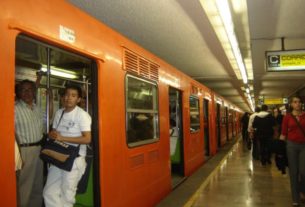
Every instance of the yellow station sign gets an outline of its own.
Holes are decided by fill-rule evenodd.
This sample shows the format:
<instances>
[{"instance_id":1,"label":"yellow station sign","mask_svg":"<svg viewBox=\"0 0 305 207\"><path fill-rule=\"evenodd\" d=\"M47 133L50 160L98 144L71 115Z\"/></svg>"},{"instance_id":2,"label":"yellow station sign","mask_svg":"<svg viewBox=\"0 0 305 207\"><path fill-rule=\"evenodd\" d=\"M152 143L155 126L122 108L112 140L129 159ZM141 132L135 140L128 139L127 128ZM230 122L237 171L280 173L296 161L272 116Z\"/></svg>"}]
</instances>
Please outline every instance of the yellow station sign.
<instances>
[{"instance_id":1,"label":"yellow station sign","mask_svg":"<svg viewBox=\"0 0 305 207\"><path fill-rule=\"evenodd\" d=\"M301 70L305 70L305 50L295 50L291 51L274 51L266 52L267 71L286 71Z\"/></svg>"},{"instance_id":2,"label":"yellow station sign","mask_svg":"<svg viewBox=\"0 0 305 207\"><path fill-rule=\"evenodd\" d=\"M284 104L283 98L274 98L270 99L272 98L266 99L266 97L264 100L264 104L269 105L273 105Z\"/></svg>"}]
</instances>

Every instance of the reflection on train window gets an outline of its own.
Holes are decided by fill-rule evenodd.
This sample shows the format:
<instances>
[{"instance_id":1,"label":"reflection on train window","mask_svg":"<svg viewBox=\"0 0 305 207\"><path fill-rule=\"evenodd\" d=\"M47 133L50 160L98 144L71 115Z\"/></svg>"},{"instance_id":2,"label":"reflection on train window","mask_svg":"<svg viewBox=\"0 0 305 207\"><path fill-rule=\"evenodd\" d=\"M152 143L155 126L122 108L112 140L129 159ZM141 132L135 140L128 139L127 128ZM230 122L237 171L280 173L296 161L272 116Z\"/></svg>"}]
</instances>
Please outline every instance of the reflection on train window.
<instances>
[{"instance_id":1,"label":"reflection on train window","mask_svg":"<svg viewBox=\"0 0 305 207\"><path fill-rule=\"evenodd\" d=\"M200 128L200 124L199 103L199 99L196 97L190 96L190 132L192 133L198 131Z\"/></svg>"},{"instance_id":2,"label":"reflection on train window","mask_svg":"<svg viewBox=\"0 0 305 207\"><path fill-rule=\"evenodd\" d=\"M127 74L126 79L126 118L127 138L127 142L129 147L137 146L148 143L155 142L159 136L158 111L158 104L157 85L151 82L147 81L143 79L137 78Z\"/></svg>"}]
</instances>

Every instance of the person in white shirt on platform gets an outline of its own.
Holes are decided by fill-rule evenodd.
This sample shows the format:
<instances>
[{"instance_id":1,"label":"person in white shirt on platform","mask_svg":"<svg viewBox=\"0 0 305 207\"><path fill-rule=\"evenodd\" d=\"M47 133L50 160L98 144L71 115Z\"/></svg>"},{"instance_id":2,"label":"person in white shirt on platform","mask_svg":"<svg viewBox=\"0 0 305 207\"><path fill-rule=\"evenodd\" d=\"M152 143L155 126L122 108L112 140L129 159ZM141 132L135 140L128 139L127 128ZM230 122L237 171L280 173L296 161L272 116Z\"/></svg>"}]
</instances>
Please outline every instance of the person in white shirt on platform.
<instances>
[{"instance_id":1,"label":"person in white shirt on platform","mask_svg":"<svg viewBox=\"0 0 305 207\"><path fill-rule=\"evenodd\" d=\"M258 160L260 159L260 155L259 142L256 136L255 135L255 129L253 127L253 122L255 118L260 111L261 110L258 106L257 108L256 106L255 111L251 116L250 114L248 126L249 138L252 139L252 155L253 159Z\"/></svg>"},{"instance_id":2,"label":"person in white shirt on platform","mask_svg":"<svg viewBox=\"0 0 305 207\"><path fill-rule=\"evenodd\" d=\"M53 165L51 165L48 171L48 175L46 185L45 184L43 195L46 207L72 207L75 202L75 197L78 183L84 173L86 166L85 155L86 157L86 144L91 143L91 119L90 115L77 105L81 100L82 91L80 87L73 85L65 87L64 102L64 108L57 111L54 118L53 127L58 127L49 133L49 137L56 140L61 141L74 146L80 145L79 156L75 160L71 171L69 172L60 169ZM60 119L63 112L61 120Z\"/></svg>"}]
</instances>

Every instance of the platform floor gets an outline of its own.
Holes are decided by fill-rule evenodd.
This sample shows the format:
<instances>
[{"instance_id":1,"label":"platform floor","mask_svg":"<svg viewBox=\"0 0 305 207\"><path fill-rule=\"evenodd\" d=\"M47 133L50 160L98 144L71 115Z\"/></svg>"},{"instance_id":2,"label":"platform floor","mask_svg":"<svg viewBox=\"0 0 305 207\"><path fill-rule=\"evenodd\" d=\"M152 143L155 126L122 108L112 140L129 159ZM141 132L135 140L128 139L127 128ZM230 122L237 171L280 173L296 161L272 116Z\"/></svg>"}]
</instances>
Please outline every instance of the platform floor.
<instances>
[{"instance_id":1,"label":"platform floor","mask_svg":"<svg viewBox=\"0 0 305 207\"><path fill-rule=\"evenodd\" d=\"M251 151L248 150L241 140L238 140L227 144L212 158L177 188L157 205L159 207L176 207L180 206L189 207L290 207L292 202L290 191L289 176L281 174L276 167L273 159L271 165L262 166L260 162L256 160L252 160Z\"/></svg>"}]
</instances>

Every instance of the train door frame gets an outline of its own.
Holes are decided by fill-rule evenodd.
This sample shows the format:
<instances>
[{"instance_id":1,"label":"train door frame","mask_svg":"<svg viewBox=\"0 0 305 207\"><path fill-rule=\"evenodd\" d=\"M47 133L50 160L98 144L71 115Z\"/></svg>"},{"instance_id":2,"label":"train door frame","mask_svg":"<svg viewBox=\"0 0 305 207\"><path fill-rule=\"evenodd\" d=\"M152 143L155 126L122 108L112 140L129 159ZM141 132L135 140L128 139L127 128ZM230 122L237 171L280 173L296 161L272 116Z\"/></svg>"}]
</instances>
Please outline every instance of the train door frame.
<instances>
[{"instance_id":1,"label":"train door frame","mask_svg":"<svg viewBox=\"0 0 305 207\"><path fill-rule=\"evenodd\" d=\"M228 142L229 140L229 130L228 115L228 108L226 105L225 110L225 115L226 129L226 138Z\"/></svg>"},{"instance_id":2,"label":"train door frame","mask_svg":"<svg viewBox=\"0 0 305 207\"><path fill-rule=\"evenodd\" d=\"M232 121L233 128L233 137L236 137L237 133L236 128L236 114L234 110L233 109L232 115L233 113L233 118L232 116L233 122Z\"/></svg>"},{"instance_id":3,"label":"train door frame","mask_svg":"<svg viewBox=\"0 0 305 207\"><path fill-rule=\"evenodd\" d=\"M216 104L216 126L217 142L217 147L220 148L221 146L221 116L220 118L221 114L220 112L221 108L221 104L217 103Z\"/></svg>"},{"instance_id":4,"label":"train door frame","mask_svg":"<svg viewBox=\"0 0 305 207\"><path fill-rule=\"evenodd\" d=\"M183 93L182 91L172 87L168 87L169 107L169 118L170 134L169 138L170 150L171 175L172 184L172 188L174 188L180 184L184 179L185 175L184 174L184 151L183 122L182 99ZM177 129L178 135L177 140L179 141L175 144L174 140L175 136L170 136L175 132L173 131ZM175 104L173 108L171 106L171 97L175 98L174 99ZM171 125L173 126L175 123L176 125L177 126L172 129L171 130ZM171 153L172 149L176 149L173 155ZM171 92L175 93L175 95L171 95ZM177 150L178 149L173 146L179 147L179 148L178 152ZM172 121L174 117L175 118L174 123ZM175 154L178 153L179 155Z\"/></svg>"},{"instance_id":5,"label":"train door frame","mask_svg":"<svg viewBox=\"0 0 305 207\"><path fill-rule=\"evenodd\" d=\"M27 41L32 43L37 44L37 46L45 47L46 51L47 61L46 67L46 71L43 72L41 68L40 68L38 73L46 77L46 82L45 87L41 87L39 84L39 88L53 89L50 82L51 76L51 57L51 51L53 50L58 53L64 53L72 56L76 56L88 60L90 63L90 67L86 68L90 71L91 84L87 78L86 82L83 75L83 81L79 81L66 78L69 82L73 82L79 84L86 85L84 93L86 94L86 110L89 114L89 96L90 96L92 113L90 114L92 119L91 133L92 137L92 144L93 150L92 155L87 155L86 159L91 159L92 165L93 163L92 170L93 170L91 175L92 177L92 199L93 205L100 205L100 189L99 185L100 181L99 172L100 167L99 164L99 143L98 136L99 138L98 125L99 121L98 116L98 104L92 104L93 103L98 103L98 97L94 95L98 93L98 69L96 61L89 56L80 52L73 52L68 48L64 48L57 45L48 40L41 41L39 38L21 33L15 37L16 44L15 57L17 61L17 42L18 38L23 38ZM49 106L49 96L47 93L46 98L46 132L50 131L49 130L50 121ZM65 78L60 76L56 77L52 74L52 78L64 80ZM17 63L15 63L15 75L18 70L17 68ZM89 95L89 86L90 85L91 92ZM60 105L60 98L58 97L58 101ZM35 71L38 68L31 68ZM18 79L15 77L15 81ZM90 172L90 168L88 172ZM69 71L69 69L66 70Z\"/></svg>"},{"instance_id":6,"label":"train door frame","mask_svg":"<svg viewBox=\"0 0 305 207\"><path fill-rule=\"evenodd\" d=\"M209 100L204 98L203 99L203 107L204 125L204 144L205 154L204 152L205 158L211 157L210 156L210 133L209 126L210 128L209 117ZM208 123L205 123L206 122Z\"/></svg>"}]
</instances>

